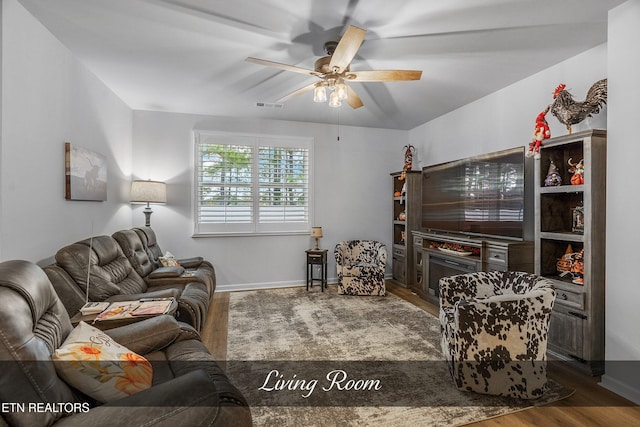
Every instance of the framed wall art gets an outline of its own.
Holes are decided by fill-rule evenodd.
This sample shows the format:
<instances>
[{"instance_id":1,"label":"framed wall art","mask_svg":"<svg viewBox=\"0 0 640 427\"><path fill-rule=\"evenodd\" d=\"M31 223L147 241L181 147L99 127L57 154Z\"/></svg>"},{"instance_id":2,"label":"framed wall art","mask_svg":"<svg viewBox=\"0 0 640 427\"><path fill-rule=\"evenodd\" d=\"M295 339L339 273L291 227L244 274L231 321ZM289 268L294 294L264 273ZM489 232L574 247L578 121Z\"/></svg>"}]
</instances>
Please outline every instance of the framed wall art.
<instances>
[{"instance_id":1,"label":"framed wall art","mask_svg":"<svg viewBox=\"0 0 640 427\"><path fill-rule=\"evenodd\" d=\"M75 144L65 142L65 199L70 200L103 201L107 200L107 166L105 156Z\"/></svg>"}]
</instances>

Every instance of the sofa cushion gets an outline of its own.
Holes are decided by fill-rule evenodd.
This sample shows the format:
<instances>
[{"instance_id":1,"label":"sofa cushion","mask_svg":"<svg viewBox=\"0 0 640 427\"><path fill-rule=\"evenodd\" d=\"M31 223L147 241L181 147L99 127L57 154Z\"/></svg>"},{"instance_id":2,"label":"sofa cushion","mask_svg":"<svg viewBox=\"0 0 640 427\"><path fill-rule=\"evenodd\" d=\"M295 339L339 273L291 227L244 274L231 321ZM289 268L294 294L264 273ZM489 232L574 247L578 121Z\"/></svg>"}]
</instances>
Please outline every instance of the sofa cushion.
<instances>
[{"instance_id":1,"label":"sofa cushion","mask_svg":"<svg viewBox=\"0 0 640 427\"><path fill-rule=\"evenodd\" d=\"M114 238L110 236L95 236L65 247L57 251L55 258L57 262L73 279L83 292L86 292L87 284L87 269L89 269L89 283L88 292L90 301L102 301L114 295L142 293L146 291L147 285L140 275L136 273L131 264Z\"/></svg>"},{"instance_id":2,"label":"sofa cushion","mask_svg":"<svg viewBox=\"0 0 640 427\"><path fill-rule=\"evenodd\" d=\"M81 321L78 326L70 333L60 348L56 349L52 358L58 374L72 386L100 402L104 403L116 400L149 388L152 382L153 372L151 364L143 357L133 352L116 342L102 331Z\"/></svg>"},{"instance_id":3,"label":"sofa cushion","mask_svg":"<svg viewBox=\"0 0 640 427\"><path fill-rule=\"evenodd\" d=\"M129 260L132 266L138 274L143 278L153 271L156 266L152 263L148 256L145 248L137 233L133 230L120 230L112 235L122 250L124 254Z\"/></svg>"}]
</instances>

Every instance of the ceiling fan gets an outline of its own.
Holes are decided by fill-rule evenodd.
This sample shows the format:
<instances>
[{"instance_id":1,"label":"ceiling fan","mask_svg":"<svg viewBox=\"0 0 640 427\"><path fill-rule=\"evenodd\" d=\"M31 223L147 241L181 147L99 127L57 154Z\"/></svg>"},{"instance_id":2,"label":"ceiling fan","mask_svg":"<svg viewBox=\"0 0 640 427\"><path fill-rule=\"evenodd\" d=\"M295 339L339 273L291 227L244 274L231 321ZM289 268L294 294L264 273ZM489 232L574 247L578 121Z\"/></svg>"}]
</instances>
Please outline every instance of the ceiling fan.
<instances>
[{"instance_id":1,"label":"ceiling fan","mask_svg":"<svg viewBox=\"0 0 640 427\"><path fill-rule=\"evenodd\" d=\"M363 106L362 100L346 82L385 82L419 80L422 74L422 70L374 70L350 71L350 65L364 40L366 30L350 25L345 32L339 42L330 41L324 44L327 55L318 59L313 70L251 57L247 57L246 61L261 65L277 68L288 71L311 75L317 77L320 81L309 84L281 98L277 102L284 102L293 97L314 90L314 102L327 102L327 95L329 91L329 105L333 107L341 106L342 101L346 101L352 108L356 109Z\"/></svg>"}]
</instances>

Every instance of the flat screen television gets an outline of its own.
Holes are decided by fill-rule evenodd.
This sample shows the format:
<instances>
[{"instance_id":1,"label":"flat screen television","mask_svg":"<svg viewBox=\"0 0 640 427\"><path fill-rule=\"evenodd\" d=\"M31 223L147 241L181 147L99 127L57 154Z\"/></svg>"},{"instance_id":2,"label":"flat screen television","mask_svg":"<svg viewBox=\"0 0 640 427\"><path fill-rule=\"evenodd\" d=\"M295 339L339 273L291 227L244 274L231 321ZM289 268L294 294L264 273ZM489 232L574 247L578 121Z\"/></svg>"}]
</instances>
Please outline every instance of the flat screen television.
<instances>
[{"instance_id":1,"label":"flat screen television","mask_svg":"<svg viewBox=\"0 0 640 427\"><path fill-rule=\"evenodd\" d=\"M424 167L422 173L422 230L436 232L452 232L470 235L503 237L520 240L525 237L525 165L524 146L506 150L431 166Z\"/></svg>"}]
</instances>

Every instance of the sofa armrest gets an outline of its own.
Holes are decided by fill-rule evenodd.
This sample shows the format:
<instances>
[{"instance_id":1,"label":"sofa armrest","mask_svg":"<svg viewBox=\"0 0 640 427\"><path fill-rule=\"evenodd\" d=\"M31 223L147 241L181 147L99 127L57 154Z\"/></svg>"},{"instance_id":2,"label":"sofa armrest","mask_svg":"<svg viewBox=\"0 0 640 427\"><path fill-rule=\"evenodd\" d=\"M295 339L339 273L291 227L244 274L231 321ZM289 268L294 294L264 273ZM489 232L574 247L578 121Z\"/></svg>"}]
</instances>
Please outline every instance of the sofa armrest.
<instances>
[{"instance_id":1,"label":"sofa armrest","mask_svg":"<svg viewBox=\"0 0 640 427\"><path fill-rule=\"evenodd\" d=\"M191 258L186 258L178 259L179 264L185 268L196 268L200 266L203 263L204 259L203 257L189 257Z\"/></svg>"},{"instance_id":2,"label":"sofa armrest","mask_svg":"<svg viewBox=\"0 0 640 427\"><path fill-rule=\"evenodd\" d=\"M152 279L172 277L179 277L185 272L185 268L181 266L171 266L169 267L160 267L151 272L147 277L148 279Z\"/></svg>"},{"instance_id":3,"label":"sofa armrest","mask_svg":"<svg viewBox=\"0 0 640 427\"><path fill-rule=\"evenodd\" d=\"M94 408L85 413L77 413L71 416L63 418L57 422L55 426L81 426L148 425L160 426L193 425L205 424L214 426L221 425L218 418L224 409L220 400L215 386L204 371L198 370L186 374L120 400ZM251 426L250 412L248 416L238 418L239 426ZM237 405L238 414L249 412L249 408ZM228 402L223 403L228 406Z\"/></svg>"},{"instance_id":4,"label":"sofa armrest","mask_svg":"<svg viewBox=\"0 0 640 427\"><path fill-rule=\"evenodd\" d=\"M177 322L175 318L169 315L162 315L104 331L115 341L136 353L143 355L165 348L177 340L182 333L181 325Z\"/></svg>"}]
</instances>

